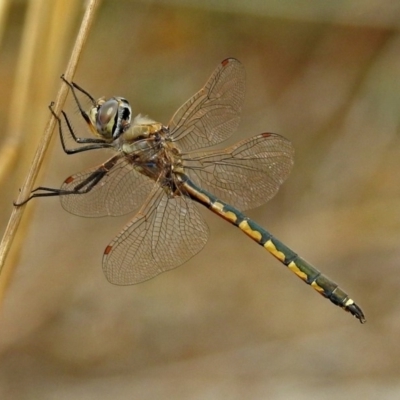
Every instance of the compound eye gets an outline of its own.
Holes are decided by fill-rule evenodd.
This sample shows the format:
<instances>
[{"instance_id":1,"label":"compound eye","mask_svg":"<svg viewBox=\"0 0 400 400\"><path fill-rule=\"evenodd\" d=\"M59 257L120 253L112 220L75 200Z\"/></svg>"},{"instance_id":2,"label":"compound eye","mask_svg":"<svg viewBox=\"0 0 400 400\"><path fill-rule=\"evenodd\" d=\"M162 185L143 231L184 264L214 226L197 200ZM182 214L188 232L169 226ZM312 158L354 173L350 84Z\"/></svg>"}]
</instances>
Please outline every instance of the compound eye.
<instances>
[{"instance_id":1,"label":"compound eye","mask_svg":"<svg viewBox=\"0 0 400 400\"><path fill-rule=\"evenodd\" d=\"M116 123L113 130L112 134L114 139L118 138L122 134L130 127L131 117L131 108L128 101L121 97L116 97L114 98L118 103L118 114L116 118Z\"/></svg>"},{"instance_id":2,"label":"compound eye","mask_svg":"<svg viewBox=\"0 0 400 400\"><path fill-rule=\"evenodd\" d=\"M114 130L118 113L119 104L116 99L112 98L103 103L99 108L96 117L96 128L100 135L107 138L111 138Z\"/></svg>"}]
</instances>

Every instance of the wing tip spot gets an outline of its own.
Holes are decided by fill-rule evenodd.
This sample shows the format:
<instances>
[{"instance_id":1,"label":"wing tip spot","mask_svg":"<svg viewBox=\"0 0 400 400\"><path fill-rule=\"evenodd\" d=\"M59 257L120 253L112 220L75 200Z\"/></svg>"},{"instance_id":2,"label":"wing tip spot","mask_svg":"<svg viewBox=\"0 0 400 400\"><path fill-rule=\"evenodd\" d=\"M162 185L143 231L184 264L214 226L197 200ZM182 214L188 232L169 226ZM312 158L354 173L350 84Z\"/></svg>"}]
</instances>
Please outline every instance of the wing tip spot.
<instances>
[{"instance_id":1,"label":"wing tip spot","mask_svg":"<svg viewBox=\"0 0 400 400\"><path fill-rule=\"evenodd\" d=\"M228 59L223 60L221 63L223 67L224 67L231 62L232 59L230 58L226 58Z\"/></svg>"},{"instance_id":2,"label":"wing tip spot","mask_svg":"<svg viewBox=\"0 0 400 400\"><path fill-rule=\"evenodd\" d=\"M70 176L66 179L65 179L64 183L67 184L68 184L74 181L74 177L72 176Z\"/></svg>"},{"instance_id":3,"label":"wing tip spot","mask_svg":"<svg viewBox=\"0 0 400 400\"><path fill-rule=\"evenodd\" d=\"M113 246L109 245L105 248L104 255L107 255L111 252L112 248L112 247Z\"/></svg>"}]
</instances>

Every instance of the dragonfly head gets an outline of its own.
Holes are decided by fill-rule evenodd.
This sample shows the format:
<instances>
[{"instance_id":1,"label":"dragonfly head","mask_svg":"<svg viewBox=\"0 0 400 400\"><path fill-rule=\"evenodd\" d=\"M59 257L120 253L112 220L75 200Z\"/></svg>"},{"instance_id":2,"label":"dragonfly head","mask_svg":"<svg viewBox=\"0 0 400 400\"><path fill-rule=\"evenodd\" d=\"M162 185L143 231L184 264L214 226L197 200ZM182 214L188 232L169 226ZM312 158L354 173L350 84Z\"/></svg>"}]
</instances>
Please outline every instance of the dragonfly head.
<instances>
[{"instance_id":1,"label":"dragonfly head","mask_svg":"<svg viewBox=\"0 0 400 400\"><path fill-rule=\"evenodd\" d=\"M129 102L125 99L121 97L115 97L105 100L103 97L96 101L96 105L92 107L89 113L89 118L96 133L106 140L115 140L130 127L131 117L132 112Z\"/></svg>"}]
</instances>

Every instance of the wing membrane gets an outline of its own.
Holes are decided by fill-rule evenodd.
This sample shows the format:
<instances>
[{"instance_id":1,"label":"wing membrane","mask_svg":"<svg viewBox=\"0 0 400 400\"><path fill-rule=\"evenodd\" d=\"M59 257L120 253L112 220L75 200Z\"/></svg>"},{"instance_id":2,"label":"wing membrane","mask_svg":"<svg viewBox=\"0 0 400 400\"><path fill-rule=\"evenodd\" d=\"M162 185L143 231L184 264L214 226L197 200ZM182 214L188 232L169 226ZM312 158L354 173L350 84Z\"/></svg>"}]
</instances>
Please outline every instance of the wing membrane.
<instances>
[{"instance_id":1,"label":"wing membrane","mask_svg":"<svg viewBox=\"0 0 400 400\"><path fill-rule=\"evenodd\" d=\"M291 171L293 163L294 151L290 142L281 135L265 133L242 141L221 151L213 151L200 154L192 154L185 156L184 163L188 176L198 185L204 188L223 200L242 210L258 207L266 202L274 196Z\"/></svg>"},{"instance_id":2,"label":"wing membrane","mask_svg":"<svg viewBox=\"0 0 400 400\"><path fill-rule=\"evenodd\" d=\"M128 213L140 207L150 192L154 185L153 181L136 171L127 158L122 155L117 157L116 163L112 162L115 158L115 156L101 166L95 167L69 177L61 186L61 190L73 191L77 187L83 186L81 190L85 189L85 182L90 180L109 163L114 164L110 169L90 191L80 194L70 194L61 196L61 203L64 209L73 214L81 216L90 217L116 216Z\"/></svg>"},{"instance_id":3,"label":"wing membrane","mask_svg":"<svg viewBox=\"0 0 400 400\"><path fill-rule=\"evenodd\" d=\"M245 92L245 74L243 66L238 60L231 58L223 61L217 68L211 76L204 87L179 108L172 118L169 124L172 141L179 141L180 148L184 151L189 151L217 144L228 138L236 129L240 120L240 114Z\"/></svg>"},{"instance_id":4,"label":"wing membrane","mask_svg":"<svg viewBox=\"0 0 400 400\"><path fill-rule=\"evenodd\" d=\"M157 187L153 192L151 198L133 219L111 243L106 249L103 259L103 270L108 280L112 283L120 285L136 284L152 278L161 273L179 266L196 254L204 247L208 237L208 228L192 201L184 196L174 197L168 197L162 189Z\"/></svg>"}]
</instances>

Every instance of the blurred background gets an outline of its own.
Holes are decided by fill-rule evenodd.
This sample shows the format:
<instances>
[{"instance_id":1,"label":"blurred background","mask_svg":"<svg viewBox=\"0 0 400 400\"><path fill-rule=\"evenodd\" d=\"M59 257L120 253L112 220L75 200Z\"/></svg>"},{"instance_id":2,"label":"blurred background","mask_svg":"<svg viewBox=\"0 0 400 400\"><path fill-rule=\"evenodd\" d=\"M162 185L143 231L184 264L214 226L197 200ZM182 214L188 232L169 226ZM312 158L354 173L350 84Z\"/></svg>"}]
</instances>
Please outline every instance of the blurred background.
<instances>
[{"instance_id":1,"label":"blurred background","mask_svg":"<svg viewBox=\"0 0 400 400\"><path fill-rule=\"evenodd\" d=\"M134 114L141 113L167 124L176 109L202 86L217 65L226 57L237 57L247 69L247 92L240 126L228 144L262 132L276 132L291 140L296 151L294 171L273 200L247 214L341 285L364 310L368 323L362 326L355 319L314 292L245 235L205 209L201 211L211 230L207 248L183 266L137 286L119 287L109 284L102 273L101 261L104 248L131 217L87 219L67 214L55 197L30 202L1 279L7 283L0 315L0 398L5 399L223 399L332 399L341 398L390 399L400 398L400 142L399 134L400 88L400 3L387 0L345 1L199 1L185 0L156 1L102 0L74 79L95 97L120 95L130 100ZM48 104L55 99L85 8L82 1L19 1L0 2L0 132L1 226L4 231L19 189L24 181L49 115ZM105 150L66 156L56 134L36 185L58 187L68 175L103 162L111 154ZM86 131L70 98L65 106L78 133Z\"/></svg>"}]
</instances>

